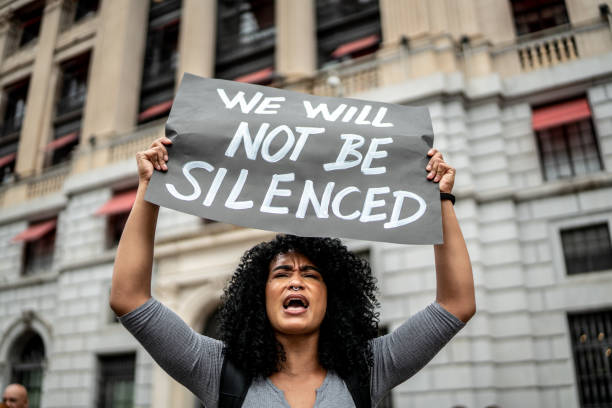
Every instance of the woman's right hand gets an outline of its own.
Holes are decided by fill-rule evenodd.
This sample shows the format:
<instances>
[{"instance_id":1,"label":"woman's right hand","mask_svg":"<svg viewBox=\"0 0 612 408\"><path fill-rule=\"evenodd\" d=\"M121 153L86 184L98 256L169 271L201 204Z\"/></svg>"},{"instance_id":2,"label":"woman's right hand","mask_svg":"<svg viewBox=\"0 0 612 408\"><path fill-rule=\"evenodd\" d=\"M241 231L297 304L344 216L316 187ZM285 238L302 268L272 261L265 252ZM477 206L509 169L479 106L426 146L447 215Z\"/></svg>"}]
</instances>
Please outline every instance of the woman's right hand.
<instances>
[{"instance_id":1,"label":"woman's right hand","mask_svg":"<svg viewBox=\"0 0 612 408\"><path fill-rule=\"evenodd\" d=\"M153 174L153 170L155 169L159 171L167 171L168 168L166 164L168 160L168 154L166 146L171 145L172 141L166 137L161 137L153 142L147 150L141 151L136 154L138 169L139 182L148 182Z\"/></svg>"}]
</instances>

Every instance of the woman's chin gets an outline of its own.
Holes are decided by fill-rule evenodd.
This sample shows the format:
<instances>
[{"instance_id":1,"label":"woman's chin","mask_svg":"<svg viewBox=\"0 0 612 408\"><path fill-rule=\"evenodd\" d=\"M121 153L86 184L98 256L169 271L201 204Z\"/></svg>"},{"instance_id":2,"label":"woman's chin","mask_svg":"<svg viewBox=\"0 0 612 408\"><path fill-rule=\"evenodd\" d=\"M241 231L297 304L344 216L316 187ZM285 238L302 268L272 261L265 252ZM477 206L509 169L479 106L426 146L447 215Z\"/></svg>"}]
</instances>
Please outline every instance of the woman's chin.
<instances>
[{"instance_id":1,"label":"woman's chin","mask_svg":"<svg viewBox=\"0 0 612 408\"><path fill-rule=\"evenodd\" d=\"M300 322L296 322L294 323L290 323L284 324L279 327L275 329L276 332L283 335L306 335L313 334L318 332L318 327L314 328L304 324Z\"/></svg>"}]
</instances>

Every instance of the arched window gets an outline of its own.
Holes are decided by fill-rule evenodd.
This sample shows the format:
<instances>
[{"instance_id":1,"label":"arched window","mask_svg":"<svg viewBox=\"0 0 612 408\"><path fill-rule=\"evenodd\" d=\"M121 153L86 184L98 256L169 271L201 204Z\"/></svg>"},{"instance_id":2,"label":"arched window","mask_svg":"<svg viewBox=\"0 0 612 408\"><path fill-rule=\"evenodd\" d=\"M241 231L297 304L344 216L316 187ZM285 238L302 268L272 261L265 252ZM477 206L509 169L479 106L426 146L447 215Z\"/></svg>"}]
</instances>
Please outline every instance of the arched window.
<instances>
[{"instance_id":1,"label":"arched window","mask_svg":"<svg viewBox=\"0 0 612 408\"><path fill-rule=\"evenodd\" d=\"M39 408L42 388L43 371L45 358L45 348L41 337L35 331L25 331L14 343L10 354L11 358L11 382L23 384L28 391L29 408Z\"/></svg>"}]
</instances>

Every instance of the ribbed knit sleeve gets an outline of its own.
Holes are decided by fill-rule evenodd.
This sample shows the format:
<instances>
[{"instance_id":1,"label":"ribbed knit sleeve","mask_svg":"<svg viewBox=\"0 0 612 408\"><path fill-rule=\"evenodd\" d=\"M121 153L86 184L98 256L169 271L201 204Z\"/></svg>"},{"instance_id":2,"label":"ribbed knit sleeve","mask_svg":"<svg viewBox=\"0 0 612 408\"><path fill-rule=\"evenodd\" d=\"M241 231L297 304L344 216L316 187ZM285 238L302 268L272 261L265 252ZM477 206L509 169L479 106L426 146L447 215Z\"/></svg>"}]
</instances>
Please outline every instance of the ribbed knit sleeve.
<instances>
[{"instance_id":1,"label":"ribbed knit sleeve","mask_svg":"<svg viewBox=\"0 0 612 408\"><path fill-rule=\"evenodd\" d=\"M177 315L157 300L152 298L138 308L119 318L121 322L143 346L153 358L167 373L194 393L207 408L217 407L220 376L223 359L223 345L220 341L198 334L192 329Z\"/></svg>"},{"instance_id":2,"label":"ribbed knit sleeve","mask_svg":"<svg viewBox=\"0 0 612 408\"><path fill-rule=\"evenodd\" d=\"M374 364L372 369L371 386L371 396L374 407L386 394L389 390L411 377L429 362L451 339L465 324L435 301L421 311L412 316L392 333L373 340Z\"/></svg>"}]
</instances>

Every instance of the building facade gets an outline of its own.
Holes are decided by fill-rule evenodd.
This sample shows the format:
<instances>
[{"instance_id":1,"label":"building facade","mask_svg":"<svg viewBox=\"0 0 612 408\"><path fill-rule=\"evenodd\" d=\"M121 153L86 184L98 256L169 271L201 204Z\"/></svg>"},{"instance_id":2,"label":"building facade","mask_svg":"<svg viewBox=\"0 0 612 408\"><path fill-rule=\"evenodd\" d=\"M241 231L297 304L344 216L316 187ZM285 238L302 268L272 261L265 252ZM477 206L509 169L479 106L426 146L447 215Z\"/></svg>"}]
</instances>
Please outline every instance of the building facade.
<instances>
[{"instance_id":1,"label":"building facade","mask_svg":"<svg viewBox=\"0 0 612 408\"><path fill-rule=\"evenodd\" d=\"M218 0L0 0L0 387L16 380L28 385L32 407L134 407L197 406L192 394L169 378L118 323L107 305L115 248L133 201L137 180L134 154L164 133L164 123L182 72L285 88L319 95L340 96L429 107L437 146L457 169L456 208L473 262L478 312L461 333L422 371L395 389L386 405L397 407L603 407L612 405L612 104L612 2L599 0ZM219 295L243 251L274 233L236 227L161 209L155 248L154 294L197 331L213 335ZM436 298L432 248L347 240L348 246L369 258L380 283L381 325L389 331Z\"/></svg>"}]
</instances>

